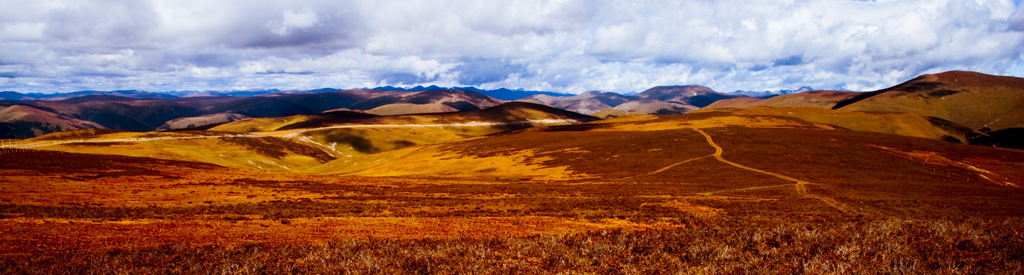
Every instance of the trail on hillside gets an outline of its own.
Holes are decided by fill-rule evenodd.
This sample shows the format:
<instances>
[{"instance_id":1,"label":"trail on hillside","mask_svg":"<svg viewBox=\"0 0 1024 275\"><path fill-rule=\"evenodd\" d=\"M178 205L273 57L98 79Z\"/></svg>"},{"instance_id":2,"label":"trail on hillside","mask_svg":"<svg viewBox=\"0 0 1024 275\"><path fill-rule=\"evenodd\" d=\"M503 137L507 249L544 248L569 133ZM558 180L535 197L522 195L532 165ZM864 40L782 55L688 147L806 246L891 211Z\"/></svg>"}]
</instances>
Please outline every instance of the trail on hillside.
<instances>
[{"instance_id":1,"label":"trail on hillside","mask_svg":"<svg viewBox=\"0 0 1024 275\"><path fill-rule=\"evenodd\" d=\"M754 190L767 189L779 188L786 187L790 187L794 184L782 184L784 185L761 186L750 187L735 189L731 189L708 192L698 193L702 195L709 196L719 193L734 192L738 192Z\"/></svg>"},{"instance_id":2,"label":"trail on hillside","mask_svg":"<svg viewBox=\"0 0 1024 275\"><path fill-rule=\"evenodd\" d=\"M655 171L645 174L649 176L663 172L680 165L694 161L713 156L714 155L705 155L707 156L703 156L690 159L675 163Z\"/></svg>"},{"instance_id":3,"label":"trail on hillside","mask_svg":"<svg viewBox=\"0 0 1024 275\"><path fill-rule=\"evenodd\" d=\"M722 157L723 149L715 143L710 135L700 129L693 129L704 136L709 144L715 148L715 152L712 156L719 161L726 164L739 168L764 174L773 176L782 179L795 182L793 185L796 191L802 196L809 198L813 198L821 201L833 208L845 213L856 212L850 207L831 198L825 197L818 195L812 194L807 191L806 185L814 183L812 183L780 174L762 170L746 166L727 160ZM729 191L750 190L752 188L742 188L744 189L729 190L713 192L713 193ZM768 186L771 187L778 187L776 186Z\"/></svg>"}]
</instances>

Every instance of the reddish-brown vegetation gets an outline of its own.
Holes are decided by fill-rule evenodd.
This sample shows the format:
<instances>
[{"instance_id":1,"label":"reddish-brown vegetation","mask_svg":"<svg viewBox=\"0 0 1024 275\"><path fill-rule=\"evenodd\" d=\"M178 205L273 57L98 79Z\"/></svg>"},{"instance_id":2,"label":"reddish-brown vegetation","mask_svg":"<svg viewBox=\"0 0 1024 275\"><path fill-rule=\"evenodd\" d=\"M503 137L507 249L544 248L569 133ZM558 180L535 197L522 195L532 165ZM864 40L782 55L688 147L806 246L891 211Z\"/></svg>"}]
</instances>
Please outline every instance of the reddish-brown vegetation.
<instances>
[{"instance_id":1,"label":"reddish-brown vegetation","mask_svg":"<svg viewBox=\"0 0 1024 275\"><path fill-rule=\"evenodd\" d=\"M873 133L821 128L805 122L767 123L763 127L711 127L694 120L719 117L722 112L657 118L664 130L634 130L611 123L538 128L432 146L430 152L476 158L499 157L529 150L524 161L543 167L565 166L566 172L588 175L564 180L536 177L507 177L476 170L471 176L427 173L401 177L363 177L240 170L202 163L143 158L22 150L0 156L0 273L437 273L824 273L1023 273L1024 192L1014 184L1024 183L1024 152ZM301 149L245 140L238 142L274 152L300 153ZM436 166L447 160L438 156Z\"/></svg>"}]
</instances>

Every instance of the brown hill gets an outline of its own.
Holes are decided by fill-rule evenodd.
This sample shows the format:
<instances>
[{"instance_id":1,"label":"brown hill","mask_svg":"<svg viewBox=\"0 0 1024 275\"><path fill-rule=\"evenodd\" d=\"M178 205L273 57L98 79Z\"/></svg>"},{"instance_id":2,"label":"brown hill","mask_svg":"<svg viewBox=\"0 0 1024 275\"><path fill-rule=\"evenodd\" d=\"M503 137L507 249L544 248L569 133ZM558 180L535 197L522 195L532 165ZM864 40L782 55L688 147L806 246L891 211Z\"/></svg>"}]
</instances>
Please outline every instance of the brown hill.
<instances>
[{"instance_id":1,"label":"brown hill","mask_svg":"<svg viewBox=\"0 0 1024 275\"><path fill-rule=\"evenodd\" d=\"M214 114L236 114L235 119L241 116L259 118L317 114L329 110L344 108L382 114L400 114L438 112L450 112L481 109L498 105L500 101L478 93L458 90L433 90L413 92L370 90L328 90L320 93L276 94L248 97L204 97L140 99L105 95L93 95L57 101L24 101L18 103L83 121L88 121L108 129L132 131L148 131L174 128L167 122L182 118L190 118L182 126L210 125L211 123L228 121L227 116ZM32 132L29 137L56 131L53 127L42 127L40 132Z\"/></svg>"},{"instance_id":2,"label":"brown hill","mask_svg":"<svg viewBox=\"0 0 1024 275\"><path fill-rule=\"evenodd\" d=\"M747 107L756 102L762 101L762 98L742 96L743 97L739 97L727 99L723 99L715 102L709 105L704 107L703 109L711 109L734 108L742 108Z\"/></svg>"},{"instance_id":3,"label":"brown hill","mask_svg":"<svg viewBox=\"0 0 1024 275\"><path fill-rule=\"evenodd\" d=\"M206 127L230 122L247 118L246 116L233 113L218 113L216 114L212 114L195 117L186 117L174 119L166 122L155 130L160 131L173 130L192 129Z\"/></svg>"},{"instance_id":4,"label":"brown hill","mask_svg":"<svg viewBox=\"0 0 1024 275\"><path fill-rule=\"evenodd\" d=\"M545 95L536 95L516 101L542 104L584 114L596 114L601 111L601 116L617 116L633 114L678 114L705 106L722 99L731 98L729 96L715 92L709 88L697 85L690 85L686 86L660 86L649 89L635 96L625 96L614 93L604 93L593 91L570 97L560 97Z\"/></svg>"},{"instance_id":5,"label":"brown hill","mask_svg":"<svg viewBox=\"0 0 1024 275\"><path fill-rule=\"evenodd\" d=\"M631 100L630 98L615 93L591 91L579 95L564 97L545 95L536 95L522 99L516 100L522 102L526 102L546 105L582 114L586 114L590 115L602 110L609 109Z\"/></svg>"},{"instance_id":6,"label":"brown hill","mask_svg":"<svg viewBox=\"0 0 1024 275\"><path fill-rule=\"evenodd\" d=\"M700 108L692 105L656 100L633 100L614 107L613 109L624 112L626 114L657 114L661 115L674 114L679 114Z\"/></svg>"},{"instance_id":7,"label":"brown hill","mask_svg":"<svg viewBox=\"0 0 1024 275\"><path fill-rule=\"evenodd\" d=\"M115 155L208 163L229 167L259 170L282 171L312 167L337 158L330 151L315 144L299 140L266 135L243 135L198 131L152 132L147 133L82 130L78 131L53 133L30 139L15 142L15 144L29 148L76 153Z\"/></svg>"},{"instance_id":8,"label":"brown hill","mask_svg":"<svg viewBox=\"0 0 1024 275\"><path fill-rule=\"evenodd\" d=\"M0 152L0 237L0 269L16 274L161 273L220 273L242 269L268 273L569 273L738 273L833 274L867 270L889 274L1020 274L1024 224L1024 152L842 129L772 114L733 114L720 110L669 116L632 116L582 124L542 127L361 156L344 156L306 171L326 173L294 173L299 154L317 152L285 138L254 135L200 139L194 137L212 132L106 133L124 138L189 138L180 140L163 139L152 145L140 141L64 144L59 149L87 151L93 154L3 148ZM169 149L225 163L220 166L181 160L168 162L169 151L145 158L109 156ZM530 113L544 108L511 105L503 110ZM253 162L268 170L276 162L278 171L256 171ZM437 134L436 130L424 130L413 137ZM824 114L833 110L802 107ZM82 131L75 138L87 138L92 134Z\"/></svg>"},{"instance_id":9,"label":"brown hill","mask_svg":"<svg viewBox=\"0 0 1024 275\"><path fill-rule=\"evenodd\" d=\"M823 90L811 91L793 94L781 95L773 97L751 104L751 106L795 107L804 107L823 108L830 109L840 102L847 100L860 94L856 92L835 91Z\"/></svg>"},{"instance_id":10,"label":"brown hill","mask_svg":"<svg viewBox=\"0 0 1024 275\"><path fill-rule=\"evenodd\" d=\"M103 127L95 123L81 120L69 116L48 111L33 107L21 105L14 105L6 107L0 107L0 138L27 138L36 136L51 132L67 131L83 129L94 129Z\"/></svg>"},{"instance_id":11,"label":"brown hill","mask_svg":"<svg viewBox=\"0 0 1024 275\"><path fill-rule=\"evenodd\" d=\"M720 108L741 108L762 106L775 107L808 107L837 109L849 111L903 113L909 113L946 120L977 130L986 127L992 130L1024 127L1024 78L989 75L975 72L952 71L943 73L923 75L893 87L873 92L814 91L793 94L781 95L762 100L750 98L740 98L720 101L708 106L707 109Z\"/></svg>"},{"instance_id":12,"label":"brown hill","mask_svg":"<svg viewBox=\"0 0 1024 275\"><path fill-rule=\"evenodd\" d=\"M905 112L940 118L975 129L990 127L994 130L1024 125L1020 114L1024 107L1024 78L988 75L974 72L952 71L943 73L924 75L890 88L873 92L864 93L840 102L832 108L851 111Z\"/></svg>"},{"instance_id":13,"label":"brown hill","mask_svg":"<svg viewBox=\"0 0 1024 275\"><path fill-rule=\"evenodd\" d=\"M260 136L284 137L291 141L318 147L337 156L355 156L380 153L409 147L433 144L466 138L482 136L548 124L570 124L596 120L597 118L542 105L519 102L511 102L484 109L449 113L437 113L385 116L347 111L337 111L312 115L302 115L274 118L250 118L219 125L208 130L215 135L223 135L227 132L238 133L250 133Z\"/></svg>"},{"instance_id":14,"label":"brown hill","mask_svg":"<svg viewBox=\"0 0 1024 275\"><path fill-rule=\"evenodd\" d=\"M764 99L749 97L743 97L721 100L705 107L706 109L723 108L740 108L764 106L771 107L809 107L830 109L840 102L862 94L857 92L832 91L828 90L816 90L799 93L780 95Z\"/></svg>"},{"instance_id":15,"label":"brown hill","mask_svg":"<svg viewBox=\"0 0 1024 275\"><path fill-rule=\"evenodd\" d=\"M543 105L521 102L512 102L485 109L451 113L422 114L372 117L322 124L324 128L303 128L318 124L317 119L307 121L281 127L281 132L301 133L300 136L307 137L314 142L325 145L345 156L355 156L381 153L411 147L435 144L468 138L495 134L533 127L537 125L562 124L569 124L593 121L597 118Z\"/></svg>"},{"instance_id":16,"label":"brown hill","mask_svg":"<svg viewBox=\"0 0 1024 275\"><path fill-rule=\"evenodd\" d=\"M368 106L366 103L354 106L353 109L366 110L365 112L380 115L390 115L453 112L475 110L491 107L502 103L502 101L474 92L455 90L429 90L427 91L405 93L381 97L374 100ZM372 106L378 103L385 103L376 106Z\"/></svg>"},{"instance_id":17,"label":"brown hill","mask_svg":"<svg viewBox=\"0 0 1024 275\"><path fill-rule=\"evenodd\" d=\"M719 101L704 108L708 110L762 107L808 107L833 109L841 112L820 112L811 110L761 109L755 112L761 114L770 113L862 131L881 132L951 141L956 140L973 144L1020 148L1018 140L1024 137L1024 111L1024 78L988 75L974 72L953 71L931 75L923 75L890 88L871 92L812 91L778 96L762 100L750 99L735 99Z\"/></svg>"},{"instance_id":18,"label":"brown hill","mask_svg":"<svg viewBox=\"0 0 1024 275\"><path fill-rule=\"evenodd\" d=\"M84 131L48 134L34 139L18 141L19 146L78 153L110 154L212 163L228 167L278 171L307 169L339 157L352 157L499 133L532 127L536 125L569 124L595 120L596 118L542 105L526 103L508 103L486 109L451 113L407 115L383 117L359 112L337 111L314 115L303 115L280 118L251 118L220 125L208 131L182 131L151 133L104 131ZM248 131L254 128L265 129L268 131ZM247 133L229 133L229 129Z\"/></svg>"},{"instance_id":19,"label":"brown hill","mask_svg":"<svg viewBox=\"0 0 1024 275\"><path fill-rule=\"evenodd\" d=\"M698 107L704 107L709 105L716 101L724 99L731 98L731 96L719 93L707 87L699 85L687 85L685 86L660 86L649 89L637 95L637 98L649 100L656 100L688 105L692 105Z\"/></svg>"},{"instance_id":20,"label":"brown hill","mask_svg":"<svg viewBox=\"0 0 1024 275\"><path fill-rule=\"evenodd\" d=\"M726 213L772 211L809 213L899 217L946 217L952 213L969 215L1024 214L1017 206L1024 195L1019 187L1024 181L1024 152L989 148L887 134L831 128L797 119L757 115L733 115L721 112L702 112L675 116L661 116L639 120L605 121L594 124L542 127L500 135L395 151L382 154L336 160L311 170L324 173L379 177L456 178L477 180L553 183L664 184L692 209L702 209L698 206L726 209ZM982 197L986 206L975 204ZM744 197L744 202L728 200Z\"/></svg>"},{"instance_id":21,"label":"brown hill","mask_svg":"<svg viewBox=\"0 0 1024 275\"><path fill-rule=\"evenodd\" d=\"M283 130L306 129L346 125L429 125L476 122L481 123L527 123L532 120L565 120L573 122L586 122L598 120L594 117L538 104L523 102L510 102L483 109L457 112L413 114L385 116L349 111L340 111L311 115L304 115L276 118L251 118L224 124L210 129L212 131L235 132L265 132Z\"/></svg>"},{"instance_id":22,"label":"brown hill","mask_svg":"<svg viewBox=\"0 0 1024 275\"><path fill-rule=\"evenodd\" d=\"M772 116L794 118L809 122L838 127L857 131L881 133L938 140L965 142L971 134L971 129L956 124L939 118L921 116L917 114L907 113L871 112L859 112L827 109L812 107L758 107L754 106L732 111L729 112L734 115Z\"/></svg>"}]
</instances>

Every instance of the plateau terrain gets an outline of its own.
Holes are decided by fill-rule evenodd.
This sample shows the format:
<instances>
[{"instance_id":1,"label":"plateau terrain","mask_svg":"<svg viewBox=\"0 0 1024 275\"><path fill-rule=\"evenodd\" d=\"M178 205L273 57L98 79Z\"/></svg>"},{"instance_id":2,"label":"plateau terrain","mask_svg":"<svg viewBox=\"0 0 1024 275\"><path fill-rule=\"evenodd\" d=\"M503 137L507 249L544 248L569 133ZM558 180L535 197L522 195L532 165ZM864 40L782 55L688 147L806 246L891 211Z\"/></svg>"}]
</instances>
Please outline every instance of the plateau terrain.
<instances>
[{"instance_id":1,"label":"plateau terrain","mask_svg":"<svg viewBox=\"0 0 1024 275\"><path fill-rule=\"evenodd\" d=\"M39 274L70 273L231 273L462 274L608 273L645 274L821 273L1008 274L1024 272L1024 171L1024 79L967 72L948 72L921 76L890 88L871 92L809 91L765 98L727 96L700 85L655 87L633 96L595 92L571 96L537 94L514 101L499 100L473 91L449 89L416 91L336 90L306 93L272 93L250 96L145 97L94 94L63 98L0 101L0 122L6 136L0 147L0 273Z\"/></svg>"}]
</instances>

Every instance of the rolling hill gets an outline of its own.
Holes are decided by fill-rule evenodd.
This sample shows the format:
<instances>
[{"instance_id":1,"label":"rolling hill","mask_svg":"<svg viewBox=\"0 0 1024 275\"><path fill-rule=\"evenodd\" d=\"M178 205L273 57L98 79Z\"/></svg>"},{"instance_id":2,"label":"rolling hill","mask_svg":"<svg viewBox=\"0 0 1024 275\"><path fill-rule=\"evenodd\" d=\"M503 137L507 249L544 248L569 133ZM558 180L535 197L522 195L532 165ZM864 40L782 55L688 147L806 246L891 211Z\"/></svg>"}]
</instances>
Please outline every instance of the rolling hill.
<instances>
[{"instance_id":1,"label":"rolling hill","mask_svg":"<svg viewBox=\"0 0 1024 275\"><path fill-rule=\"evenodd\" d=\"M583 114L593 114L602 110L609 109L631 100L630 98L619 94L607 92L603 93L595 91L591 91L582 94L571 96L536 95L517 100L518 101L542 104Z\"/></svg>"},{"instance_id":2,"label":"rolling hill","mask_svg":"<svg viewBox=\"0 0 1024 275\"><path fill-rule=\"evenodd\" d=\"M541 104L585 114L595 114L600 117L619 116L633 114L678 114L703 107L720 100L733 97L718 93L706 87L698 85L689 85L685 86L660 86L648 89L634 96L625 96L614 93L604 93L593 91L574 96L561 97L545 95L536 95L516 101L521 101Z\"/></svg>"},{"instance_id":3,"label":"rolling hill","mask_svg":"<svg viewBox=\"0 0 1024 275\"><path fill-rule=\"evenodd\" d=\"M489 108L451 113L383 116L343 110L276 118L249 118L217 126L246 132L188 131L138 133L89 130L55 133L32 139L4 143L0 155L0 269L14 273L223 273L245 271L256 273L546 273L767 273L1020 274L1024 241L1024 151L953 143L911 136L933 130L929 117L908 113L846 111L808 107L752 107L741 109L706 109L679 115L634 115L601 120L539 104L507 103ZM871 131L894 121L900 133ZM818 122L843 122L844 128Z\"/></svg>"},{"instance_id":4,"label":"rolling hill","mask_svg":"<svg viewBox=\"0 0 1024 275\"><path fill-rule=\"evenodd\" d=\"M333 159L375 154L401 149L493 134L532 127L536 125L568 124L592 121L596 118L546 106L527 103L507 103L485 109L448 113L382 116L350 111L335 111L312 115L300 115L278 118L249 118L221 124L204 131L187 130L183 131L141 133L137 132L89 131L54 133L18 142L21 146L75 153L112 154L136 157L148 157L182 161L203 162L229 167L277 171L301 170L313 167ZM190 118L175 120L175 124L199 123ZM231 116L210 116L204 121L226 119Z\"/></svg>"},{"instance_id":5,"label":"rolling hill","mask_svg":"<svg viewBox=\"0 0 1024 275\"><path fill-rule=\"evenodd\" d=\"M634 100L615 106L612 110L621 111L628 115L629 114L681 114L698 108L692 105L656 100Z\"/></svg>"},{"instance_id":6,"label":"rolling hill","mask_svg":"<svg viewBox=\"0 0 1024 275\"><path fill-rule=\"evenodd\" d=\"M213 131L244 132L256 128L264 129L268 135L293 137L306 142L320 145L339 156L356 156L374 154L416 146L434 144L455 140L493 134L531 127L535 125L580 123L596 120L596 118L546 106L528 103L512 102L480 110L445 113L381 116L350 112L333 112L324 114L290 117L279 120L266 120L262 119L242 120L218 126L209 130ZM259 125L260 121L268 122L272 125Z\"/></svg>"},{"instance_id":7,"label":"rolling hill","mask_svg":"<svg viewBox=\"0 0 1024 275\"><path fill-rule=\"evenodd\" d=\"M705 107L710 109L715 108L739 108L763 106L770 107L809 107L830 109L840 102L854 97L860 94L856 92L830 91L826 90L819 90L817 91L808 91L799 93L780 95L764 99L751 97L743 97L728 99L717 101Z\"/></svg>"},{"instance_id":8,"label":"rolling hill","mask_svg":"<svg viewBox=\"0 0 1024 275\"><path fill-rule=\"evenodd\" d=\"M773 107L810 107L863 112L909 113L946 120L976 130L984 128L995 130L1024 127L1024 78L989 75L975 72L957 71L923 75L887 89L868 92L814 91L782 95L761 100L754 98L739 98L720 101L705 107L709 109L720 108Z\"/></svg>"},{"instance_id":9,"label":"rolling hill","mask_svg":"<svg viewBox=\"0 0 1024 275\"><path fill-rule=\"evenodd\" d=\"M776 96L768 99L738 98L719 101L707 106L707 110L745 108L761 114L772 113L782 116L795 117L811 121L866 131L894 133L903 135L953 141L968 142L974 144L1020 148L1018 140L1024 138L1020 129L1024 129L1024 78L988 75L974 72L951 71L942 73L923 75L890 88L869 92L813 91ZM809 107L833 110L837 112L823 112L818 110L802 109L795 111L787 107ZM782 107L783 109L768 111L771 107Z\"/></svg>"},{"instance_id":10,"label":"rolling hill","mask_svg":"<svg viewBox=\"0 0 1024 275\"><path fill-rule=\"evenodd\" d=\"M439 90L449 89L452 90L458 90L474 92L486 95L499 100L509 101L529 97L535 95L564 96L572 96L572 94L538 91L534 91L519 89L514 89L500 88L491 90L472 87L456 87L446 88L433 85L426 87L420 86L405 88L389 86L373 88L374 90L393 91L416 91Z\"/></svg>"},{"instance_id":11,"label":"rolling hill","mask_svg":"<svg viewBox=\"0 0 1024 275\"><path fill-rule=\"evenodd\" d=\"M54 113L63 118L69 118L90 123L95 126L108 129L130 131L177 130L187 126L203 127L247 117L261 118L316 114L334 109L345 108L386 115L421 113L451 112L481 109L498 105L501 101L474 92L455 90L432 90L412 92L368 90L323 90L318 93L277 93L246 97L225 97L137 98L109 95L89 95L59 100L16 101L19 105ZM10 133L20 133L16 137L29 137L60 130L54 126L33 126L13 120L6 122ZM80 129L67 128L65 124L62 129Z\"/></svg>"},{"instance_id":12,"label":"rolling hill","mask_svg":"<svg viewBox=\"0 0 1024 275\"><path fill-rule=\"evenodd\" d=\"M697 112L676 116L657 116L640 119L609 120L586 124L531 128L483 138L462 140L359 157L339 159L308 170L312 172L367 177L455 178L498 181L571 182L597 182L631 184L673 184L672 190L691 194L693 200L738 212L744 202L708 203L715 200L740 197L772 200L767 204L786 203L793 211L827 212L851 215L923 217L941 217L948 211L989 215L994 208L977 208L968 203L949 205L951 201L966 202L977 196L985 197L990 206L1008 207L998 211L1020 212L1016 206L1024 196L1020 188L1024 180L1024 153L881 133L848 130L775 115L734 114L722 112ZM749 205L752 211L774 211ZM810 207L795 210L793 204Z\"/></svg>"},{"instance_id":13,"label":"rolling hill","mask_svg":"<svg viewBox=\"0 0 1024 275\"><path fill-rule=\"evenodd\" d=\"M305 129L327 127L342 125L430 125L479 122L484 123L518 123L533 120L570 120L576 122L590 122L597 118L543 105L523 102L510 102L483 109L442 113L430 113L384 116L354 111L335 111L310 115L302 115L274 118L250 118L219 125L210 129L211 131L228 132L266 132L282 130Z\"/></svg>"},{"instance_id":14,"label":"rolling hill","mask_svg":"<svg viewBox=\"0 0 1024 275\"><path fill-rule=\"evenodd\" d=\"M938 74L924 75L887 89L865 93L838 103L832 109L859 111L906 112L945 119L975 129L989 127L993 130L1024 127L1024 121L1019 120L1024 109L1024 78L988 75L974 72L953 71Z\"/></svg>"},{"instance_id":15,"label":"rolling hill","mask_svg":"<svg viewBox=\"0 0 1024 275\"><path fill-rule=\"evenodd\" d=\"M216 114L212 114L195 117L183 117L170 120L155 129L157 131L192 129L208 128L208 127L230 122L247 118L249 117L240 114L232 113L218 113Z\"/></svg>"},{"instance_id":16,"label":"rolling hill","mask_svg":"<svg viewBox=\"0 0 1024 275\"><path fill-rule=\"evenodd\" d=\"M745 109L725 111L733 115L748 116L770 116L794 118L809 122L857 131L881 133L954 142L966 142L973 132L971 129L946 120L909 113L867 112L861 112L823 109L812 107L749 107Z\"/></svg>"},{"instance_id":17,"label":"rolling hill","mask_svg":"<svg viewBox=\"0 0 1024 275\"><path fill-rule=\"evenodd\" d=\"M727 99L733 97L725 94L718 93L707 87L699 85L688 85L684 86L660 86L648 89L636 96L640 99L663 101L694 106L698 108L707 106L718 100Z\"/></svg>"},{"instance_id":18,"label":"rolling hill","mask_svg":"<svg viewBox=\"0 0 1024 275\"><path fill-rule=\"evenodd\" d=\"M84 129L101 128L103 127L95 123L56 113L33 107L21 105L11 105L4 107L0 107L0 138L29 138L51 132L68 131Z\"/></svg>"},{"instance_id":19,"label":"rolling hill","mask_svg":"<svg viewBox=\"0 0 1024 275\"><path fill-rule=\"evenodd\" d=\"M0 100L18 101L39 100L62 100L79 97L88 96L111 96L137 98L174 98L178 96L166 93L159 93L131 90L124 90L120 91L82 91L67 93L54 93L50 94L34 93L21 93L8 91L0 92Z\"/></svg>"},{"instance_id":20,"label":"rolling hill","mask_svg":"<svg viewBox=\"0 0 1024 275\"><path fill-rule=\"evenodd\" d=\"M234 168L273 171L284 171L302 169L318 165L336 159L332 152L313 144L292 139L272 136L244 135L228 134L198 131L162 132L151 132L147 133L80 130L82 131L60 132L15 142L26 148L32 148L71 153L100 154L152 158L180 161L199 162Z\"/></svg>"},{"instance_id":21,"label":"rolling hill","mask_svg":"<svg viewBox=\"0 0 1024 275\"><path fill-rule=\"evenodd\" d=\"M678 114L700 109L747 109L750 114L776 114L851 129L982 144L1015 144L1017 129L1024 127L1024 79L967 72L954 71L932 75L924 75L887 89L872 92L814 91L781 95L764 99L724 95L700 85L654 87L631 97L612 93L589 92L573 96L555 96L539 94L519 100L601 117L611 117L635 114ZM150 98L146 92L127 91L103 93L89 92L73 98L6 102L7 106L20 106L8 111L2 122L3 137L30 137L55 131L95 128L138 132L160 130L210 129L233 132L262 132L324 124L360 117L356 123L379 123L395 119L374 119L371 115L392 117L396 115L456 112L478 110L500 105L502 101L471 91L425 88L415 91L360 90L341 90L289 91L245 97L216 96L212 97ZM836 109L840 111L829 114L802 108ZM361 114L324 114L334 110L347 110ZM421 123L419 118L406 117L407 122ZM784 108L777 111L762 108ZM297 123L309 123L304 125L288 126ZM34 113L30 116L17 113Z\"/></svg>"}]
</instances>

